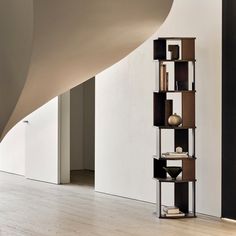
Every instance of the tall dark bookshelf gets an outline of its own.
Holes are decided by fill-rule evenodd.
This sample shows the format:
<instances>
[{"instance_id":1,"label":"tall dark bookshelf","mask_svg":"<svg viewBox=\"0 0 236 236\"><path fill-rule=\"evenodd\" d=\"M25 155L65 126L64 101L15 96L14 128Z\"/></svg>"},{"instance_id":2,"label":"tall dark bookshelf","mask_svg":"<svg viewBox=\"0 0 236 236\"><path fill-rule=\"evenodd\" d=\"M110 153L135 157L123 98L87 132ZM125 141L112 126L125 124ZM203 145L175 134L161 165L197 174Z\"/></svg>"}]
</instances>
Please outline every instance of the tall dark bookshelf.
<instances>
[{"instance_id":1,"label":"tall dark bookshelf","mask_svg":"<svg viewBox=\"0 0 236 236\"><path fill-rule=\"evenodd\" d=\"M161 218L169 219L178 218L191 218L196 217L196 186L195 165L196 161L195 148L195 97L196 93L195 86L195 38L185 37L180 38L176 37L167 38L159 38L154 41L153 55L158 71L156 78L156 88L153 94L153 123L157 131L157 152L153 157L153 177L157 183L157 210L156 214ZM180 209L186 216L168 217L162 212L162 185L170 183L174 184L174 190L173 194L174 198L174 205ZM164 132L169 129L173 130L174 146L172 152L179 146L183 148L183 152L188 152L188 157L176 157L167 158L162 156L162 137ZM168 94L172 94L178 93L181 98L181 110L182 124L179 126L169 126L167 119L172 113L173 105L174 101L168 99ZM178 161L182 169L181 175L175 179L170 178L163 167L172 166L172 161ZM163 83L163 68L165 68L164 73L168 72L167 68L167 64L172 64L172 78L169 78L168 82ZM192 198L192 206L190 206L190 195ZM172 83L172 88L170 88L170 79ZM190 154L190 148L193 153ZM190 184L192 192L190 192Z\"/></svg>"}]
</instances>

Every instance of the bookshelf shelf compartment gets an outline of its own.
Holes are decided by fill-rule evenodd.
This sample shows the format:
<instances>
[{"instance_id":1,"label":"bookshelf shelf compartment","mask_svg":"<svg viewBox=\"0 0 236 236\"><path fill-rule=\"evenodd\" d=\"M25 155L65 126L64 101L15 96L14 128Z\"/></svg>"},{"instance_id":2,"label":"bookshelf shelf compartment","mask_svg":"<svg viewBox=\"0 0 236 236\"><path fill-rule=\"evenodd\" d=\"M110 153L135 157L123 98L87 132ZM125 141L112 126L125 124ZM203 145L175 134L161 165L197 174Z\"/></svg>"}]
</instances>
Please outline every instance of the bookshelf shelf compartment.
<instances>
[{"instance_id":1,"label":"bookshelf shelf compartment","mask_svg":"<svg viewBox=\"0 0 236 236\"><path fill-rule=\"evenodd\" d=\"M167 165L167 161L171 161L171 159L166 159L162 158L158 159L154 158L153 161L153 177L158 180L164 182L178 182L195 181L195 158L190 158L172 159L181 161L182 172L182 176L175 179L173 179L169 177L167 177L167 174L163 167L166 167Z\"/></svg>"},{"instance_id":2,"label":"bookshelf shelf compartment","mask_svg":"<svg viewBox=\"0 0 236 236\"><path fill-rule=\"evenodd\" d=\"M155 40L153 46L153 59L158 61L159 71L156 83L157 87L153 94L153 123L154 127L158 128L157 137L157 151L160 152L153 156L153 179L157 181L157 185L159 192L158 200L156 204L159 218L166 219L171 219L192 218L196 217L195 204L196 197L195 186L196 182L195 169L196 164L195 149L195 131L196 127L195 120L195 97L196 93L195 86L195 37L170 37L164 38L162 37ZM186 215L183 216L166 216L162 211L162 184L174 184L174 204L178 209ZM191 155L186 157L166 157L162 156L161 148L162 144L162 131L171 129L175 132L169 131L174 134L174 150L178 147L182 147L183 151ZM170 126L168 123L169 116L173 114L175 99L178 99L178 95L182 105L178 106L181 110L180 113L182 118L182 122L181 126ZM172 161L177 161L182 168L182 173L175 180L168 176L163 167L171 166ZM192 211L189 211L189 184L192 184ZM173 72L168 70L173 67ZM192 144L192 151L190 145L190 144ZM168 77L171 73L171 78Z\"/></svg>"},{"instance_id":3,"label":"bookshelf shelf compartment","mask_svg":"<svg viewBox=\"0 0 236 236\"><path fill-rule=\"evenodd\" d=\"M195 92L180 92L181 94L182 105L181 109L182 117L182 126L174 127L172 126L168 126L167 122L166 117L169 111L168 112L168 107L166 106L166 102L170 100L167 99L167 92L166 92L160 91L162 92L154 92L153 96L154 116L154 126L157 126L161 128L172 128L176 129L191 128L195 128Z\"/></svg>"},{"instance_id":4,"label":"bookshelf shelf compartment","mask_svg":"<svg viewBox=\"0 0 236 236\"><path fill-rule=\"evenodd\" d=\"M191 38L183 37L181 38L159 38L156 40L154 40L154 60L172 60L168 58L167 57L167 46L169 45L173 45L173 40L179 43L180 47L181 56L180 56L179 60L190 61L195 60L195 38Z\"/></svg>"}]
</instances>

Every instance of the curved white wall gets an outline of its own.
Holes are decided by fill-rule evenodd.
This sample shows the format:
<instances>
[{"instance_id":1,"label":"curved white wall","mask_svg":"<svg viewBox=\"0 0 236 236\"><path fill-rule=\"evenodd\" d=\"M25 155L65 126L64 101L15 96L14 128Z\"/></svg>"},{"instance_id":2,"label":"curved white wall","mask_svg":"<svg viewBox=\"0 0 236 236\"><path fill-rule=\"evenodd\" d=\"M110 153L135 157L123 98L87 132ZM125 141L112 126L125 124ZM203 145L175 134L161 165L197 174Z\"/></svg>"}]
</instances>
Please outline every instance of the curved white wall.
<instances>
[{"instance_id":1,"label":"curved white wall","mask_svg":"<svg viewBox=\"0 0 236 236\"><path fill-rule=\"evenodd\" d=\"M97 191L128 197L151 202L155 202L155 182L152 178L152 156L155 152L155 130L152 126L152 118L153 114L152 105L152 93L155 87L155 65L152 59L152 40L160 36L196 36L196 57L197 61L196 68L197 82L196 86L197 92L197 143L197 211L203 213L216 216L221 216L221 8L221 0L175 0L171 11L167 19L155 35L127 57L115 65L96 76L96 124L95 165L96 183L95 187ZM171 194L168 188L164 199L169 200Z\"/></svg>"}]
</instances>

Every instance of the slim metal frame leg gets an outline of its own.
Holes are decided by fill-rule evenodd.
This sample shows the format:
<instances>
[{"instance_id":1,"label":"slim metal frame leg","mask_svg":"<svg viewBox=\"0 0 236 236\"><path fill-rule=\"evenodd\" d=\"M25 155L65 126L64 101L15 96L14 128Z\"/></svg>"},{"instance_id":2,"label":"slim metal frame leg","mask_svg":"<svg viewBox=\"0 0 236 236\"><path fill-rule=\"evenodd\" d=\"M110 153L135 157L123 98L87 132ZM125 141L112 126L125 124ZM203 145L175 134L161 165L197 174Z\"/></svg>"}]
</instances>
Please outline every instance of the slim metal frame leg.
<instances>
[{"instance_id":1,"label":"slim metal frame leg","mask_svg":"<svg viewBox=\"0 0 236 236\"><path fill-rule=\"evenodd\" d=\"M159 216L160 218L162 213L161 204L161 182L159 182Z\"/></svg>"},{"instance_id":2,"label":"slim metal frame leg","mask_svg":"<svg viewBox=\"0 0 236 236\"><path fill-rule=\"evenodd\" d=\"M193 193L193 197L192 195L193 199L192 201L193 205L193 215L196 216L196 204L195 199L196 201L196 183L194 182L192 183Z\"/></svg>"},{"instance_id":3,"label":"slim metal frame leg","mask_svg":"<svg viewBox=\"0 0 236 236\"><path fill-rule=\"evenodd\" d=\"M156 182L156 216L160 218L161 216L161 182L157 181Z\"/></svg>"}]
</instances>

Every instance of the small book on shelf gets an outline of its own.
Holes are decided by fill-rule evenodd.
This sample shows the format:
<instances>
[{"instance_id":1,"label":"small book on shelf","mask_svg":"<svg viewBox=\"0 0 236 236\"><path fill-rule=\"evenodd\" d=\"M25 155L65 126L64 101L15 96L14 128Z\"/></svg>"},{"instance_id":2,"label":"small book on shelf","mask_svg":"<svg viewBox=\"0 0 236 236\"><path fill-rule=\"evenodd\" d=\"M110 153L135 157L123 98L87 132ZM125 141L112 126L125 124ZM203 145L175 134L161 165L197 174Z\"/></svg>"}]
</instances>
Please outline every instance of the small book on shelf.
<instances>
[{"instance_id":1,"label":"small book on shelf","mask_svg":"<svg viewBox=\"0 0 236 236\"><path fill-rule=\"evenodd\" d=\"M166 66L165 64L161 64L160 67L160 86L159 90L162 91L167 91L168 89L168 72L166 70Z\"/></svg>"},{"instance_id":2,"label":"small book on shelf","mask_svg":"<svg viewBox=\"0 0 236 236\"><path fill-rule=\"evenodd\" d=\"M162 153L162 156L167 158L168 156L168 158L173 157L173 158L178 157L182 157L180 158L185 157L187 157L185 158L189 157L188 153L186 152L179 153L175 152L168 152L166 153Z\"/></svg>"},{"instance_id":3,"label":"small book on shelf","mask_svg":"<svg viewBox=\"0 0 236 236\"><path fill-rule=\"evenodd\" d=\"M174 206L163 206L163 209L164 213L169 214L179 214L180 212L179 208Z\"/></svg>"},{"instance_id":4,"label":"small book on shelf","mask_svg":"<svg viewBox=\"0 0 236 236\"><path fill-rule=\"evenodd\" d=\"M165 213L164 215L167 217L184 217L185 215L185 213L181 212L177 213L179 214L171 214Z\"/></svg>"}]
</instances>

